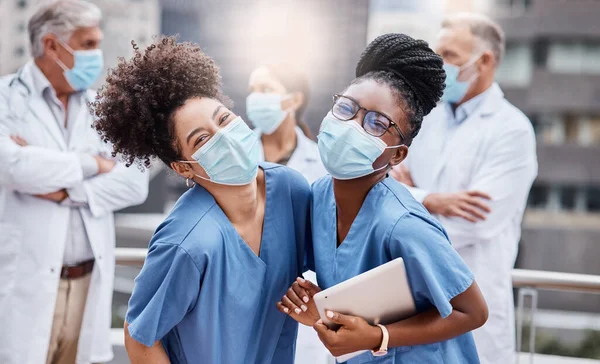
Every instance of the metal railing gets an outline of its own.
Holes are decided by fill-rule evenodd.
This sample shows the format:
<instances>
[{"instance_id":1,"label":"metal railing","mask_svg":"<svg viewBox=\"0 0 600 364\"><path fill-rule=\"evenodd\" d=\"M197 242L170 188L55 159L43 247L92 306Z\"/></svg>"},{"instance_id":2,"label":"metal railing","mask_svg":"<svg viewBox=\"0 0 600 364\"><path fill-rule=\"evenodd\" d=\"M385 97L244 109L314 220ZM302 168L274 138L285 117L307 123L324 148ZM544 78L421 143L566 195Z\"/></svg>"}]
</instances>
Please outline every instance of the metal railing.
<instances>
[{"instance_id":1,"label":"metal railing","mask_svg":"<svg viewBox=\"0 0 600 364\"><path fill-rule=\"evenodd\" d=\"M521 352L521 347L525 308L524 305L526 297L531 297L530 318L530 330L529 345L530 363L533 363L535 348L535 315L537 311L537 298L538 290L549 290L600 294L600 276L594 275L580 274L546 271L518 269L513 269L512 274L512 281L513 287L519 289L517 301L517 309L516 313L517 325L517 352ZM116 263L119 265L142 265L147 253L147 249L135 248L116 248Z\"/></svg>"},{"instance_id":2,"label":"metal railing","mask_svg":"<svg viewBox=\"0 0 600 364\"><path fill-rule=\"evenodd\" d=\"M578 292L593 293L600 294L600 276L546 271L518 269L513 269L512 274L513 288L522 288ZM119 265L142 265L147 254L147 250L140 248L116 248L116 263Z\"/></svg>"}]
</instances>

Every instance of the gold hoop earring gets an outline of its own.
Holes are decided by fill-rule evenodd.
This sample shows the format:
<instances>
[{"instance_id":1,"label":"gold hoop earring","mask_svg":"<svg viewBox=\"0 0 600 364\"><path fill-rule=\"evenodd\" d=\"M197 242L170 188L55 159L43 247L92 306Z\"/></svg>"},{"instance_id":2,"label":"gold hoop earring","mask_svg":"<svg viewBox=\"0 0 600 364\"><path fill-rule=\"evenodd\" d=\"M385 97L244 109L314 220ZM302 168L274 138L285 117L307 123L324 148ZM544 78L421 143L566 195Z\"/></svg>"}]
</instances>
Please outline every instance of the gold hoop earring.
<instances>
[{"instance_id":1,"label":"gold hoop earring","mask_svg":"<svg viewBox=\"0 0 600 364\"><path fill-rule=\"evenodd\" d=\"M193 187L195 183L193 182L194 181L188 178L186 178L186 186L189 188Z\"/></svg>"}]
</instances>

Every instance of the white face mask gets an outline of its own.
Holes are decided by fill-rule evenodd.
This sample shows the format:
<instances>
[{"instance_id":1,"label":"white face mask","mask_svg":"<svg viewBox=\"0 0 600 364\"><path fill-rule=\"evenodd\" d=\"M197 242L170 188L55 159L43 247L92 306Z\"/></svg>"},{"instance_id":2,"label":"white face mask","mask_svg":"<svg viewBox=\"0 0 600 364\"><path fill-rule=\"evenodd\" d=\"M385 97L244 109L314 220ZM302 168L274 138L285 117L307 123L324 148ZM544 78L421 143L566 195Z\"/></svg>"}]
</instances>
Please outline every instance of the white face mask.
<instances>
[{"instance_id":1,"label":"white face mask","mask_svg":"<svg viewBox=\"0 0 600 364\"><path fill-rule=\"evenodd\" d=\"M445 102L453 104L457 103L464 98L471 84L476 80L479 75L478 73L473 74L467 81L460 81L458 80L460 73L472 66L483 54L478 54L470 59L469 61L460 67L452 64L444 63L443 67L446 73L446 86L443 94L441 100Z\"/></svg>"},{"instance_id":2,"label":"white face mask","mask_svg":"<svg viewBox=\"0 0 600 364\"><path fill-rule=\"evenodd\" d=\"M321 158L326 169L331 176L339 180L347 180L362 177L384 169L388 167L389 163L380 168L374 169L373 164L386 150L400 147L402 144L395 146L388 146L379 138L368 134L362 127L352 120L348 121L342 121L338 119L329 112L324 119L318 137L318 146Z\"/></svg>"},{"instance_id":3,"label":"white face mask","mask_svg":"<svg viewBox=\"0 0 600 364\"><path fill-rule=\"evenodd\" d=\"M103 53L101 49L87 50L81 50L75 51L65 43L59 40L58 43L74 57L74 66L70 70L63 62L58 59L56 61L59 66L63 69L65 78L72 88L77 91L82 91L87 89L93 85L101 74L104 68Z\"/></svg>"},{"instance_id":4,"label":"white face mask","mask_svg":"<svg viewBox=\"0 0 600 364\"><path fill-rule=\"evenodd\" d=\"M246 124L241 117L238 117L226 126L216 132L209 141L200 148L192 155L193 161L180 161L187 163L198 163L204 170L209 178L194 174L199 178L215 183L225 185L236 186L249 184L252 180L256 178L258 172L259 154L258 137Z\"/></svg>"},{"instance_id":5,"label":"white face mask","mask_svg":"<svg viewBox=\"0 0 600 364\"><path fill-rule=\"evenodd\" d=\"M274 133L289 114L289 113L281 109L281 103L284 98L284 96L278 94L253 92L247 98L247 115L251 123L264 134L268 135Z\"/></svg>"}]
</instances>

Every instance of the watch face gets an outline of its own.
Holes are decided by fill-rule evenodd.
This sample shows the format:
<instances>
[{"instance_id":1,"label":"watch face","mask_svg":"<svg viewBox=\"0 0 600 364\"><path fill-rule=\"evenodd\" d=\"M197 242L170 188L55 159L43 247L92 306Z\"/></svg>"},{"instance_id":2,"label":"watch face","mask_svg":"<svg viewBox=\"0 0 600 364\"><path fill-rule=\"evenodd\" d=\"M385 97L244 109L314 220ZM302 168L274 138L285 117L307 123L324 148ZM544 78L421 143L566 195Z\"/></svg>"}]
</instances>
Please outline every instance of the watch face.
<instances>
[{"instance_id":1,"label":"watch face","mask_svg":"<svg viewBox=\"0 0 600 364\"><path fill-rule=\"evenodd\" d=\"M387 350L383 351L385 350L380 350L376 351L373 351L372 354L373 356L378 357L385 356L388 352Z\"/></svg>"}]
</instances>

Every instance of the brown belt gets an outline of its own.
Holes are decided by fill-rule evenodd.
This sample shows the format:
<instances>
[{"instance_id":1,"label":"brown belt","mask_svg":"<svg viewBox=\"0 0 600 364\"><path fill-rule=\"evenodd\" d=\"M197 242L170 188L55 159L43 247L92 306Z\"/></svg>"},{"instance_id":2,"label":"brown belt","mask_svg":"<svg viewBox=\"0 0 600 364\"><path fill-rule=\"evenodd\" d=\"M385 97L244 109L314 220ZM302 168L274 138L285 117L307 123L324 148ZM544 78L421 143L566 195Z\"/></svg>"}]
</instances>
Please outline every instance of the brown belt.
<instances>
[{"instance_id":1,"label":"brown belt","mask_svg":"<svg viewBox=\"0 0 600 364\"><path fill-rule=\"evenodd\" d=\"M61 272L60 279L75 279L80 278L92 272L94 265L94 259L90 259L92 260L85 261L76 265L70 266L66 265L62 267Z\"/></svg>"}]
</instances>

